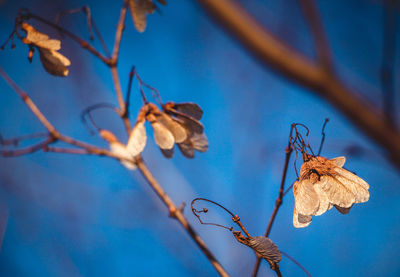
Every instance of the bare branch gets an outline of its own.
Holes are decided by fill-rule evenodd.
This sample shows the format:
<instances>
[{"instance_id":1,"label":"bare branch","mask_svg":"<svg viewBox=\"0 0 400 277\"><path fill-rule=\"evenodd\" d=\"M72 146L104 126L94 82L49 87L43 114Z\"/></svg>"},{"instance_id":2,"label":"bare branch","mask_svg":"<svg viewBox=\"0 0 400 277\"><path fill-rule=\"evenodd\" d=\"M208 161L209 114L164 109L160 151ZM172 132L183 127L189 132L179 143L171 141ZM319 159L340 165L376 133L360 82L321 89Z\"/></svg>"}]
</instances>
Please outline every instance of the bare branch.
<instances>
[{"instance_id":1,"label":"bare branch","mask_svg":"<svg viewBox=\"0 0 400 277\"><path fill-rule=\"evenodd\" d=\"M29 147L21 149L11 150L0 150L0 155L4 156L5 157L15 157L32 153L38 151L42 149L48 145L56 141L55 140L53 137L48 137L47 139L41 142Z\"/></svg>"},{"instance_id":2,"label":"bare branch","mask_svg":"<svg viewBox=\"0 0 400 277\"><path fill-rule=\"evenodd\" d=\"M115 66L116 66L118 60L120 45L122 37L122 33L125 27L124 21L125 23L126 12L128 4L128 0L124 0L124 1L123 5L121 9L120 16L117 26L116 31L114 46L111 61L112 59L112 65Z\"/></svg>"},{"instance_id":3,"label":"bare branch","mask_svg":"<svg viewBox=\"0 0 400 277\"><path fill-rule=\"evenodd\" d=\"M137 164L138 168L151 187L164 204L166 205L169 210L171 215L179 222L202 251L209 260L216 270L221 276L229 276L220 263L218 262L205 243L195 231L189 223L181 211L168 196L161 186L153 176L144 163L140 158Z\"/></svg>"},{"instance_id":4,"label":"bare branch","mask_svg":"<svg viewBox=\"0 0 400 277\"><path fill-rule=\"evenodd\" d=\"M239 4L229 0L221 0L217 1L209 0L199 0L198 2L208 11L235 37L255 56L263 63L269 66L280 74L301 85L312 90L329 102L344 114L353 124L357 126L368 136L382 147L386 152L387 157L392 161L394 165L400 168L400 132L393 126L387 123L383 114L374 105L359 97L357 93L344 86L332 72L328 72L316 64L300 54L275 37L242 8Z\"/></svg>"}]
</instances>

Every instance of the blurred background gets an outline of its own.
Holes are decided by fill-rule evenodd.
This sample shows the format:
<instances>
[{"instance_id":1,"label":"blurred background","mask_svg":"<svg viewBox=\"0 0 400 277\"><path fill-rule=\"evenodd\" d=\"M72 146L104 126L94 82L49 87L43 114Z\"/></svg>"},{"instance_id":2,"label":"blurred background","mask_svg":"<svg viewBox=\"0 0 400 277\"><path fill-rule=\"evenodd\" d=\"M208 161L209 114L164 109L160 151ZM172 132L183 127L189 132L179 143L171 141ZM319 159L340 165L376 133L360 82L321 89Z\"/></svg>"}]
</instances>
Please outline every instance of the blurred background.
<instances>
[{"instance_id":1,"label":"blurred background","mask_svg":"<svg viewBox=\"0 0 400 277\"><path fill-rule=\"evenodd\" d=\"M137 32L128 13L118 68L124 93L127 89L129 69L135 64L142 79L159 90L164 101L195 102L204 109L203 123L210 147L207 153L197 153L193 160L185 159L177 149L172 160L165 159L153 141L151 128L147 126L149 141L142 155L151 171L176 203L190 203L195 197L205 197L218 202L240 216L243 223L253 237L264 233L278 193L290 128L294 121L309 126L311 147L317 152L321 136L321 128L325 118L329 118L322 155L331 158L343 155L347 157L346 168L370 183L370 201L355 205L348 215L342 215L333 209L314 220L308 228L294 229L292 222L294 200L291 191L284 199L270 236L279 248L295 258L315 276L399 276L400 222L400 173L382 155L379 147L374 144L328 103L306 90L277 75L259 63L213 21L195 1L177 0L160 7L161 12L148 16L148 26L144 33ZM217 276L213 267L177 222L169 217L166 209L137 171L128 171L115 160L102 157L38 152L17 158L0 158L0 276L11 276ZM62 133L102 147L108 146L99 136L91 136L80 120L80 114L86 107L101 102L117 105L110 69L71 39L64 38L60 52L72 61L68 78L53 77L45 72L36 51L32 64L27 61L28 47L19 41L13 51L9 44L0 54L0 65L32 98L41 110ZM384 2L378 1L317 1L332 51L337 72L346 84L377 105L382 105L379 71L382 60ZM15 16L21 6L51 20L61 11L89 5L94 19L109 48L113 46L115 32L122 1L19 1L1 0L0 5L0 42L5 41L13 29ZM242 0L242 4L271 31L299 51L310 57L314 57L313 43L298 2L293 0L279 1ZM184 213L231 276L250 276L256 258L252 250L238 243L229 231L211 226L200 225L187 206ZM5 138L46 131L5 81L0 80L0 134ZM110 110L95 112L95 120L101 127L111 129L123 142L127 139L121 122ZM63 27L85 39L89 38L85 17L80 13L63 17L60 22ZM280 266L283 276L306 276L295 264L283 256ZM132 93L130 113L133 121L142 103L136 82ZM210 217L222 224L232 226L230 217L217 208L210 207ZM396 27L395 90L399 91L399 33ZM57 32L33 20L34 27L56 38L61 38ZM292 156L288 172L286 188L296 179ZM258 276L274 276L267 263L263 260ZM101 46L97 39L92 43L100 50ZM398 92L394 107L400 105ZM26 146L36 142L31 140L20 145Z\"/></svg>"}]
</instances>

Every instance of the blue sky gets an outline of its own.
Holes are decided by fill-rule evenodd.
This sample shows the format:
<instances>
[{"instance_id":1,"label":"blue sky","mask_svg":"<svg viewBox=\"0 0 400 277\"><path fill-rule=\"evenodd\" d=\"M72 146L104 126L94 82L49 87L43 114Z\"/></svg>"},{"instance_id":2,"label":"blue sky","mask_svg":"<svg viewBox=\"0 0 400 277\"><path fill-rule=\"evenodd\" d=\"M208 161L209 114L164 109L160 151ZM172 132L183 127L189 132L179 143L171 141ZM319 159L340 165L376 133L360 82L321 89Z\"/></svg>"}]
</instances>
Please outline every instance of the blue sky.
<instances>
[{"instance_id":1,"label":"blue sky","mask_svg":"<svg viewBox=\"0 0 400 277\"><path fill-rule=\"evenodd\" d=\"M355 205L348 215L341 215L334 209L315 219L306 229L295 229L292 224L293 198L291 192L286 196L271 233L271 238L279 248L294 257L315 276L398 276L400 272L398 259L400 214L400 180L398 171L386 161L378 148L335 109L317 96L277 75L259 63L207 16L196 1L171 1L159 13L149 16L147 30L142 35L134 30L131 18L127 17L118 68L122 86L126 92L129 69L135 64L142 79L159 90L164 101L197 102L204 110L203 122L210 145L208 153L196 153L195 159L187 160L177 150L173 159L166 160L155 145L150 128L147 128L149 139L143 155L150 169L175 202L189 204L195 197L207 197L222 204L239 215L249 232L254 236L263 234L277 197L291 122L302 122L310 128L310 143L318 150L322 123L327 116L330 120L326 130L327 138L322 154L329 158L345 155L347 159L345 167L354 172L370 184L370 199L367 203ZM0 158L0 216L5 227L0 253L0 271L2 276L154 276L160 274L174 276L215 276L216 272L178 223L168 217L167 211L138 172L129 172L116 161L105 158L39 152L18 158ZM27 59L28 48L18 40L16 49L7 48L0 52L0 65L28 93L43 112L61 132L102 147L108 147L99 136L91 136L80 121L80 112L89 105L101 102L117 104L109 68L68 38L62 40L62 53L72 61L68 78L57 78L47 74L36 55L31 65ZM378 1L340 1L318 2L332 51L337 72L344 82L378 105L382 104L379 80L382 45L382 4ZM5 41L12 29L18 8L27 7L36 13L50 19L59 11L90 4L94 19L108 46L112 46L120 5L106 1L4 1L0 2L0 41ZM252 14L279 37L306 55L313 57L312 41L297 1L253 1L242 1ZM232 277L250 275L256 257L250 249L237 243L227 230L200 225L188 209L184 213ZM4 81L0 80L0 133L7 138L45 130ZM111 128L122 140L126 140L122 124L108 111L96 114L98 122L105 128ZM62 25L83 38L88 39L84 16L76 14L64 18ZM303 276L299 268L284 257L280 264L283 276ZM131 116L135 117L142 103L136 86L132 95ZM346 148L356 145L363 149L361 156L348 155ZM218 210L213 210L221 224L231 225L230 219ZM288 171L287 186L296 179L292 159ZM264 261L259 276L274 276ZM34 25L57 38L57 33L43 25ZM396 69L400 65L396 54ZM400 77L396 74L396 89Z\"/></svg>"}]
</instances>

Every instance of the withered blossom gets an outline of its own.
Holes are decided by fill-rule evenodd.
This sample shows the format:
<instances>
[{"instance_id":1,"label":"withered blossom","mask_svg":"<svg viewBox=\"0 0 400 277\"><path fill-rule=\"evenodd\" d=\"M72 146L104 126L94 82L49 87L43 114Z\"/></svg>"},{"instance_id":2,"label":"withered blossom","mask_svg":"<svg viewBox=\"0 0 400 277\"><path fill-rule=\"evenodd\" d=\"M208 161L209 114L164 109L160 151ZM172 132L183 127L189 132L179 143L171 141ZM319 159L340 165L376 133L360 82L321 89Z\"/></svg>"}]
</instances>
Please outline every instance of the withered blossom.
<instances>
[{"instance_id":1,"label":"withered blossom","mask_svg":"<svg viewBox=\"0 0 400 277\"><path fill-rule=\"evenodd\" d=\"M294 182L293 189L295 204L293 216L293 225L297 228L306 227L312 222L312 216L321 215L333 207L343 214L347 214L350 210L354 203L362 203L369 200L369 185L364 180L347 170L342 168L346 160L345 157L339 157L329 160L320 156L313 156L305 154L305 160L301 168L299 181Z\"/></svg>"},{"instance_id":2,"label":"withered blossom","mask_svg":"<svg viewBox=\"0 0 400 277\"><path fill-rule=\"evenodd\" d=\"M31 47L35 46L38 50L40 54L40 59L45 70L52 75L66 77L69 72L68 67L71 63L70 60L58 52L57 51L61 49L61 44L60 40L54 39L50 39L49 36L38 31L32 26L26 22L22 22L21 27L26 33L26 37L22 38L22 42L31 46ZM31 59L32 52L30 52L29 57Z\"/></svg>"}]
</instances>

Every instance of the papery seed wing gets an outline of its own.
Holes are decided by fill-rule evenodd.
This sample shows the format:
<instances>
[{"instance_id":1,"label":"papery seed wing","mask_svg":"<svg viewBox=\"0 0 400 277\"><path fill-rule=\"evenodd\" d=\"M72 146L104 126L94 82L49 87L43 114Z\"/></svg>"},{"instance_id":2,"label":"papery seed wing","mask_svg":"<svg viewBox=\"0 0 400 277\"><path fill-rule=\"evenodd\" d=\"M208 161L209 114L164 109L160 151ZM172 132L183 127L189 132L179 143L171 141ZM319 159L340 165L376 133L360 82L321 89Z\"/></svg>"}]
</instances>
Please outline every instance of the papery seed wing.
<instances>
[{"instance_id":1,"label":"papery seed wing","mask_svg":"<svg viewBox=\"0 0 400 277\"><path fill-rule=\"evenodd\" d=\"M194 149L200 152L206 152L208 149L208 140L204 133L198 134L199 133L194 133L190 138Z\"/></svg>"},{"instance_id":2,"label":"papery seed wing","mask_svg":"<svg viewBox=\"0 0 400 277\"><path fill-rule=\"evenodd\" d=\"M184 142L180 143L178 143L178 147L183 155L188 158L193 158L194 156L194 150L192 142L190 138L187 138Z\"/></svg>"},{"instance_id":3,"label":"papery seed wing","mask_svg":"<svg viewBox=\"0 0 400 277\"><path fill-rule=\"evenodd\" d=\"M307 179L300 181L297 187L297 192L295 196L295 207L299 214L306 215L312 215L318 210L319 206L319 200L318 195L315 191L313 187L313 184Z\"/></svg>"},{"instance_id":4,"label":"papery seed wing","mask_svg":"<svg viewBox=\"0 0 400 277\"><path fill-rule=\"evenodd\" d=\"M250 237L248 242L248 246L258 253L261 257L273 262L276 263L280 262L281 258L281 253L276 245L269 238L262 236L259 236L255 237Z\"/></svg>"},{"instance_id":5,"label":"papery seed wing","mask_svg":"<svg viewBox=\"0 0 400 277\"><path fill-rule=\"evenodd\" d=\"M172 158L174 153L174 148L170 148L172 149L160 149L163 155L167 158Z\"/></svg>"},{"instance_id":6,"label":"papery seed wing","mask_svg":"<svg viewBox=\"0 0 400 277\"><path fill-rule=\"evenodd\" d=\"M334 178L343 185L349 190L350 190L355 197L355 203L361 203L365 202L369 200L369 193L368 189L365 188L359 184L352 181L345 177L341 175L338 175L334 177Z\"/></svg>"},{"instance_id":7,"label":"papery seed wing","mask_svg":"<svg viewBox=\"0 0 400 277\"><path fill-rule=\"evenodd\" d=\"M302 228L306 227L310 224L312 220L312 216L310 214L309 216L299 215L296 209L297 208L294 208L293 217L293 223L294 227L298 228Z\"/></svg>"},{"instance_id":8,"label":"papery seed wing","mask_svg":"<svg viewBox=\"0 0 400 277\"><path fill-rule=\"evenodd\" d=\"M124 145L119 142L112 142L114 143L110 143L110 151L123 158L130 159L132 159L132 157L130 153L129 153ZM129 161L124 160L120 160L121 164L125 166L127 168L131 170L132 170L136 169L136 165L133 163Z\"/></svg>"},{"instance_id":9,"label":"papery seed wing","mask_svg":"<svg viewBox=\"0 0 400 277\"><path fill-rule=\"evenodd\" d=\"M156 7L152 0L129 0L129 6L133 21L136 29L140 32L144 32L147 23L146 22L146 16L147 14L151 14L155 11Z\"/></svg>"},{"instance_id":10,"label":"papery seed wing","mask_svg":"<svg viewBox=\"0 0 400 277\"><path fill-rule=\"evenodd\" d=\"M199 105L198 105L194 103L175 103L174 108L177 112L187 115L194 118L194 119L199 120L202 118L203 112Z\"/></svg>"},{"instance_id":11,"label":"papery seed wing","mask_svg":"<svg viewBox=\"0 0 400 277\"><path fill-rule=\"evenodd\" d=\"M169 149L173 148L175 140L172 134L164 125L157 121L152 121L151 124L152 127L154 132L154 138L157 145L162 149Z\"/></svg>"},{"instance_id":12,"label":"papery seed wing","mask_svg":"<svg viewBox=\"0 0 400 277\"><path fill-rule=\"evenodd\" d=\"M32 43L34 44L38 42L39 41L44 41L49 39L49 37L45 34L42 33L38 31L31 25L25 22L24 21L21 25L21 28L26 31L27 34L23 42L27 44L31 44Z\"/></svg>"},{"instance_id":13,"label":"papery seed wing","mask_svg":"<svg viewBox=\"0 0 400 277\"><path fill-rule=\"evenodd\" d=\"M343 156L339 156L341 157L337 157L329 160L329 161L333 162L336 166L341 168L345 164L346 158Z\"/></svg>"},{"instance_id":14,"label":"papery seed wing","mask_svg":"<svg viewBox=\"0 0 400 277\"><path fill-rule=\"evenodd\" d=\"M70 65L70 61L66 57L55 51L46 49L44 48L38 48L40 53L40 59L46 71L52 75L64 77L68 75L69 71L67 67L68 66Z\"/></svg>"},{"instance_id":15,"label":"papery seed wing","mask_svg":"<svg viewBox=\"0 0 400 277\"><path fill-rule=\"evenodd\" d=\"M47 39L49 40L44 40L38 41L34 44L39 47L44 48L51 50L60 50L61 48L61 41L56 39Z\"/></svg>"},{"instance_id":16,"label":"papery seed wing","mask_svg":"<svg viewBox=\"0 0 400 277\"><path fill-rule=\"evenodd\" d=\"M136 156L140 154L143 150L146 144L147 139L145 126L144 125L145 121L139 121L132 130L128 140L127 146L126 147L128 151L132 156Z\"/></svg>"},{"instance_id":17,"label":"papery seed wing","mask_svg":"<svg viewBox=\"0 0 400 277\"><path fill-rule=\"evenodd\" d=\"M348 214L350 210L352 207L353 206L347 207L349 208L345 208L335 205L334 205L337 210L341 213L344 214Z\"/></svg>"},{"instance_id":18,"label":"papery seed wing","mask_svg":"<svg viewBox=\"0 0 400 277\"><path fill-rule=\"evenodd\" d=\"M360 185L366 189L369 189L369 184L362 179L361 178L345 169L341 168L334 168L334 171L340 175L344 178L345 178Z\"/></svg>"},{"instance_id":19,"label":"papery seed wing","mask_svg":"<svg viewBox=\"0 0 400 277\"><path fill-rule=\"evenodd\" d=\"M179 123L166 114L165 113L161 113L155 115L157 121L163 124L172 134L176 143L180 143L186 140L187 136L187 132L185 128Z\"/></svg>"},{"instance_id":20,"label":"papery seed wing","mask_svg":"<svg viewBox=\"0 0 400 277\"><path fill-rule=\"evenodd\" d=\"M314 184L314 189L318 196L319 200L319 205L318 210L313 214L317 216L322 214L326 212L327 210L331 208L330 202L328 197L325 191L322 189L323 181L319 181Z\"/></svg>"},{"instance_id":21,"label":"papery seed wing","mask_svg":"<svg viewBox=\"0 0 400 277\"><path fill-rule=\"evenodd\" d=\"M326 176L321 176L322 185L321 186L322 190L326 192L326 194L328 197L330 202L335 205L346 208L350 207L355 201L355 197L352 192L336 179L330 176L324 175Z\"/></svg>"}]
</instances>

